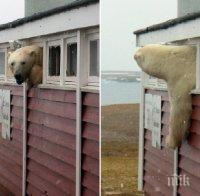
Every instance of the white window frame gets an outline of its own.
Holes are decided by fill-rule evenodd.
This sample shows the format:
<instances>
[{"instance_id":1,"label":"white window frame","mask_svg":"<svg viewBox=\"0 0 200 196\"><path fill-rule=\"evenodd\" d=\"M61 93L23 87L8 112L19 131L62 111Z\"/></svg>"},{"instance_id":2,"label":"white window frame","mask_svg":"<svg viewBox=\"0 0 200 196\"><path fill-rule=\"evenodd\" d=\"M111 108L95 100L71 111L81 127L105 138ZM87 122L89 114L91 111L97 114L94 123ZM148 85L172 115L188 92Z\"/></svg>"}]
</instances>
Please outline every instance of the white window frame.
<instances>
[{"instance_id":1,"label":"white window frame","mask_svg":"<svg viewBox=\"0 0 200 196\"><path fill-rule=\"evenodd\" d=\"M99 76L90 76L90 41L93 41L98 40L99 44L100 44L100 43L99 38L99 30L97 29L92 29L86 32L87 47L86 45L87 49L87 59L88 69L87 67L88 71L88 85L95 86L99 86ZM98 49L97 47L97 51L99 54L99 59L100 57L100 45L99 45Z\"/></svg>"},{"instance_id":2,"label":"white window frame","mask_svg":"<svg viewBox=\"0 0 200 196\"><path fill-rule=\"evenodd\" d=\"M46 77L44 79L46 78L46 82L45 80L44 83L51 84L57 84L57 85L61 84L62 72L63 62L62 64L63 60L62 62L63 51L62 40L56 40L52 41L48 41L47 43L47 47L45 47L44 47L43 51L46 48L46 52L44 51L46 55L44 55L44 57L46 60L46 67L44 63L44 66L43 71L45 68ZM49 48L52 46L60 46L60 76L49 76Z\"/></svg>"},{"instance_id":3,"label":"white window frame","mask_svg":"<svg viewBox=\"0 0 200 196\"><path fill-rule=\"evenodd\" d=\"M7 65L6 67L7 63L7 49L5 48L0 48L0 52L5 54L5 58L4 61L5 59L4 70L4 74L0 74L0 81L6 81L7 74L6 76L7 70Z\"/></svg>"},{"instance_id":4,"label":"white window frame","mask_svg":"<svg viewBox=\"0 0 200 196\"><path fill-rule=\"evenodd\" d=\"M77 74L76 72L76 76L68 76L66 75L67 67L68 60L67 57L68 52L67 49L68 48L67 45L70 44L76 43L77 45L77 51L78 49L77 34L78 33L73 33L75 34L69 34L69 35L66 39L65 37L64 46L64 50L63 54L64 62L64 72L63 70L65 84L67 85L68 84L75 84L77 79ZM77 63L78 61L78 51L77 53Z\"/></svg>"}]
</instances>

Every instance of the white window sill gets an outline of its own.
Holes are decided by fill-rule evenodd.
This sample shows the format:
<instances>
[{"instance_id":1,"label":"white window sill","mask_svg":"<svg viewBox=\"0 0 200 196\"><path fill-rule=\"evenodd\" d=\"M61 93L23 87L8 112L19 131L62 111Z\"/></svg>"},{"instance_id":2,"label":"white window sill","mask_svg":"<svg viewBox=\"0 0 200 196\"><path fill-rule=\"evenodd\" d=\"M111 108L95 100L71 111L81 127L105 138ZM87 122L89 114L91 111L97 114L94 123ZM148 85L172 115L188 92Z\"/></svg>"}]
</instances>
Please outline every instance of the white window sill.
<instances>
[{"instance_id":1,"label":"white window sill","mask_svg":"<svg viewBox=\"0 0 200 196\"><path fill-rule=\"evenodd\" d=\"M88 86L81 87L81 91L84 92L95 93L99 93L99 86L92 86L86 85Z\"/></svg>"},{"instance_id":2,"label":"white window sill","mask_svg":"<svg viewBox=\"0 0 200 196\"><path fill-rule=\"evenodd\" d=\"M42 84L38 85L38 88L45 89L50 89L65 90L70 90L72 91L76 90L76 85L64 85L60 86L62 85L52 84Z\"/></svg>"}]
</instances>

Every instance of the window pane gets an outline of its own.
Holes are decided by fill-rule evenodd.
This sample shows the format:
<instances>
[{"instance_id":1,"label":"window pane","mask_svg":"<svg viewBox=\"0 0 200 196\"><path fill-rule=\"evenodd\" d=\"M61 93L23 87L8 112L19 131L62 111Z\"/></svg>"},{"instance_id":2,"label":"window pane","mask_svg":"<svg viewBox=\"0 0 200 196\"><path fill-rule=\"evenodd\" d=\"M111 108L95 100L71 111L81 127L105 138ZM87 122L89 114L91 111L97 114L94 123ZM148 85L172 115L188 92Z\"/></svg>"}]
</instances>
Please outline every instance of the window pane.
<instances>
[{"instance_id":1,"label":"window pane","mask_svg":"<svg viewBox=\"0 0 200 196\"><path fill-rule=\"evenodd\" d=\"M60 76L60 46L52 46L50 47L49 48L49 76Z\"/></svg>"},{"instance_id":2,"label":"window pane","mask_svg":"<svg viewBox=\"0 0 200 196\"><path fill-rule=\"evenodd\" d=\"M4 52L0 52L0 74L3 75L5 74L5 53Z\"/></svg>"},{"instance_id":3,"label":"window pane","mask_svg":"<svg viewBox=\"0 0 200 196\"><path fill-rule=\"evenodd\" d=\"M77 72L77 43L71 43L73 44L68 44L67 47L67 66L66 75L69 76L76 76Z\"/></svg>"},{"instance_id":4,"label":"window pane","mask_svg":"<svg viewBox=\"0 0 200 196\"><path fill-rule=\"evenodd\" d=\"M90 76L99 76L99 41L97 40L92 40L94 41L90 41Z\"/></svg>"}]
</instances>

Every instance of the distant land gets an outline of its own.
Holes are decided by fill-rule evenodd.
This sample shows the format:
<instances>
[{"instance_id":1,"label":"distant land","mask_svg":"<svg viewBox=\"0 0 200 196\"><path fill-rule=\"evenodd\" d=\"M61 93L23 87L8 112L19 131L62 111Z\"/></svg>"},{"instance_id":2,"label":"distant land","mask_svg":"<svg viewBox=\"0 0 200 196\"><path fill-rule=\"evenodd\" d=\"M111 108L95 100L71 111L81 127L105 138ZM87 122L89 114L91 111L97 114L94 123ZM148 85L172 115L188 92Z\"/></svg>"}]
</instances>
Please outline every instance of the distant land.
<instances>
[{"instance_id":1,"label":"distant land","mask_svg":"<svg viewBox=\"0 0 200 196\"><path fill-rule=\"evenodd\" d=\"M115 81L122 82L140 82L141 78L140 77L141 72L139 71L102 71L101 74L102 79Z\"/></svg>"}]
</instances>

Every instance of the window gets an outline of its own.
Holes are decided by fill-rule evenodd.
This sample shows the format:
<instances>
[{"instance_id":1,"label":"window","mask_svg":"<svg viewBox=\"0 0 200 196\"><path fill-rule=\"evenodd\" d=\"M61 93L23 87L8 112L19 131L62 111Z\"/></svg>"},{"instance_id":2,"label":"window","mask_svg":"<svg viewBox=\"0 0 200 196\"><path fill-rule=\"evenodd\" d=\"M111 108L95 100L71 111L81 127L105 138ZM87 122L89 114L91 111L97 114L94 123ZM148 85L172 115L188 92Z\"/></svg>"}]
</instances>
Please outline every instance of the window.
<instances>
[{"instance_id":1,"label":"window","mask_svg":"<svg viewBox=\"0 0 200 196\"><path fill-rule=\"evenodd\" d=\"M0 75L2 76L3 75L4 77L5 73L5 52L1 52L0 50Z\"/></svg>"},{"instance_id":2,"label":"window","mask_svg":"<svg viewBox=\"0 0 200 196\"><path fill-rule=\"evenodd\" d=\"M77 43L70 43L68 44L67 45L67 63L66 76L76 76L77 74Z\"/></svg>"},{"instance_id":3,"label":"window","mask_svg":"<svg viewBox=\"0 0 200 196\"><path fill-rule=\"evenodd\" d=\"M60 49L60 46L50 46L49 49L49 76L60 76L60 51L61 53Z\"/></svg>"},{"instance_id":4,"label":"window","mask_svg":"<svg viewBox=\"0 0 200 196\"><path fill-rule=\"evenodd\" d=\"M94 40L90 41L90 71L89 76L94 76L98 77L99 75L99 40Z\"/></svg>"}]
</instances>

